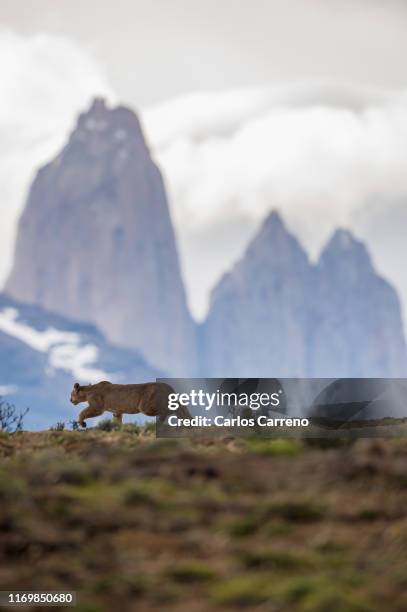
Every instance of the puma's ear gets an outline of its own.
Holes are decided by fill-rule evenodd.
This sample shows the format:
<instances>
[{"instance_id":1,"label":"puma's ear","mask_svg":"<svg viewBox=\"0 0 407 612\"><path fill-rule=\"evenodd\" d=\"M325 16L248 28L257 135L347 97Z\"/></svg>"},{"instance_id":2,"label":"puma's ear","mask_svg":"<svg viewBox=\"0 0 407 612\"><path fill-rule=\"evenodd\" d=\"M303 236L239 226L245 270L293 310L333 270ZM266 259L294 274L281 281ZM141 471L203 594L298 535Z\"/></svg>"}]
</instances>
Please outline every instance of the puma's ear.
<instances>
[{"instance_id":1,"label":"puma's ear","mask_svg":"<svg viewBox=\"0 0 407 612\"><path fill-rule=\"evenodd\" d=\"M79 390L80 386L79 383L75 383L74 385L74 389L77 390Z\"/></svg>"}]
</instances>

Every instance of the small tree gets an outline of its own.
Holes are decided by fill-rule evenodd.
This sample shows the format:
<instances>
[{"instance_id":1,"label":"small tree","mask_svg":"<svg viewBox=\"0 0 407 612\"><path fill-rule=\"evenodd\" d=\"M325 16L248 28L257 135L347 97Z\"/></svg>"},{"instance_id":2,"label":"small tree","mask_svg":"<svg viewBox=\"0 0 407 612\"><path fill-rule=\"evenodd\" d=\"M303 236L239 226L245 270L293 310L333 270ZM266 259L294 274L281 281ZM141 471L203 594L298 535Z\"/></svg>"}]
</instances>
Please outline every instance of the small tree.
<instances>
[{"instance_id":1,"label":"small tree","mask_svg":"<svg viewBox=\"0 0 407 612\"><path fill-rule=\"evenodd\" d=\"M8 433L15 433L23 430L23 421L29 410L29 408L26 408L25 411L18 411L15 406L7 402L0 397L0 431Z\"/></svg>"}]
</instances>

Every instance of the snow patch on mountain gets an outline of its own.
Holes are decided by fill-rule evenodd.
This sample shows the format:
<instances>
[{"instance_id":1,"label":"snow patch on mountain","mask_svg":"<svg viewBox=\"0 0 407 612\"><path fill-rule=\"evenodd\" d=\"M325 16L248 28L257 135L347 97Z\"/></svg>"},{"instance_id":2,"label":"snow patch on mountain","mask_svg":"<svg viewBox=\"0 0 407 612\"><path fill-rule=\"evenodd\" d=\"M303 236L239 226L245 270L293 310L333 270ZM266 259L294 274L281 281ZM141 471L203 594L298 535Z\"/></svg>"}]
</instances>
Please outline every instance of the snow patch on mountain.
<instances>
[{"instance_id":1,"label":"snow patch on mountain","mask_svg":"<svg viewBox=\"0 0 407 612\"><path fill-rule=\"evenodd\" d=\"M0 311L0 331L21 341L35 350L44 353L48 353L49 367L48 374L52 374L56 370L61 370L72 373L74 377L80 381L91 383L96 382L102 379L111 378L111 376L102 370L95 367L99 354L98 348L91 344L83 344L80 334L74 332L62 331L52 327L42 330L35 329L19 319L19 313L17 309L8 307Z\"/></svg>"}]
</instances>

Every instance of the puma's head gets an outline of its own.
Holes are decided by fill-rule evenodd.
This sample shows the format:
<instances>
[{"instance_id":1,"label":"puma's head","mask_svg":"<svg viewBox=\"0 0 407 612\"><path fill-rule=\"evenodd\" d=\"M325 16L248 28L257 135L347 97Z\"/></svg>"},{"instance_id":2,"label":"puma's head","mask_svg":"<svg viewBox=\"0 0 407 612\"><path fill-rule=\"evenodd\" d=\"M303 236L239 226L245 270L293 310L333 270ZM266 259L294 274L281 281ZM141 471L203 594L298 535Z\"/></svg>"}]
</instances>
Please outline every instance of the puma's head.
<instances>
[{"instance_id":1,"label":"puma's head","mask_svg":"<svg viewBox=\"0 0 407 612\"><path fill-rule=\"evenodd\" d=\"M86 402L87 398L86 387L82 387L78 384L80 383L75 383L73 388L71 394L70 400L72 404L76 405L82 402Z\"/></svg>"}]
</instances>

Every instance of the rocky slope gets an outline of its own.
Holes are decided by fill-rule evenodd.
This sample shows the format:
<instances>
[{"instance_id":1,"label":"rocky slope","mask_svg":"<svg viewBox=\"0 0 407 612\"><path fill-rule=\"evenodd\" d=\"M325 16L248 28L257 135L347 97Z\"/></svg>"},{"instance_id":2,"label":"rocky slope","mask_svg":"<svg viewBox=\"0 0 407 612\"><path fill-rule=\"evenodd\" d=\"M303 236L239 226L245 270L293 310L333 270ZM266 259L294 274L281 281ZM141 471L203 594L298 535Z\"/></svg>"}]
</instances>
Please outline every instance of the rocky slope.
<instances>
[{"instance_id":1,"label":"rocky slope","mask_svg":"<svg viewBox=\"0 0 407 612\"><path fill-rule=\"evenodd\" d=\"M403 376L407 371L407 357L398 298L393 288L376 273L364 245L353 238L349 232L338 230L323 251L317 265L311 264L299 243L287 230L278 214L271 213L242 258L230 273L223 277L213 292L208 317L200 332L206 347L204 369L212 375L277 377L350 377Z\"/></svg>"},{"instance_id":2,"label":"rocky slope","mask_svg":"<svg viewBox=\"0 0 407 612\"><path fill-rule=\"evenodd\" d=\"M154 365L177 374L188 372L194 365L194 328L187 306L173 230L161 174L151 158L137 116L125 107L107 108L102 100L95 100L89 111L81 115L67 145L54 159L39 171L32 185L26 206L20 222L13 269L6 285L6 291L15 298L28 303L33 303L75 319L95 323L112 342L138 350Z\"/></svg>"},{"instance_id":3,"label":"rocky slope","mask_svg":"<svg viewBox=\"0 0 407 612\"><path fill-rule=\"evenodd\" d=\"M117 348L108 343L102 334L92 326L78 323L48 312L36 306L28 306L17 302L4 295L0 295L0 395L3 399L16 405L19 410L30 409L25 421L25 426L32 428L48 427L57 421L74 419L79 411L69 403L70 390L76 380L87 385L105 379L120 382L154 380L161 373L152 367L136 352L129 349Z\"/></svg>"}]
</instances>

